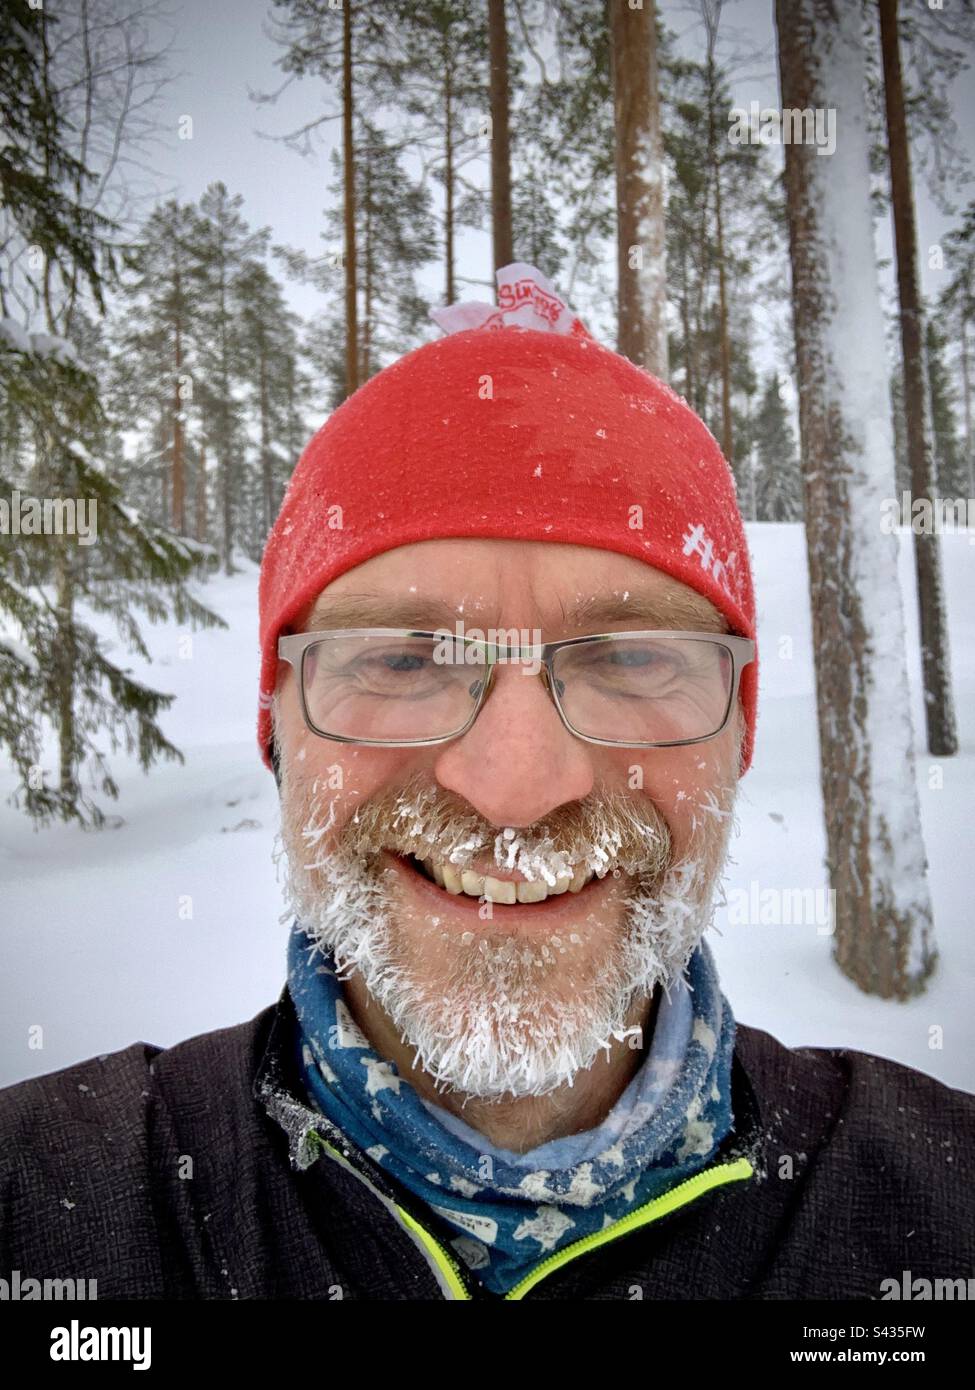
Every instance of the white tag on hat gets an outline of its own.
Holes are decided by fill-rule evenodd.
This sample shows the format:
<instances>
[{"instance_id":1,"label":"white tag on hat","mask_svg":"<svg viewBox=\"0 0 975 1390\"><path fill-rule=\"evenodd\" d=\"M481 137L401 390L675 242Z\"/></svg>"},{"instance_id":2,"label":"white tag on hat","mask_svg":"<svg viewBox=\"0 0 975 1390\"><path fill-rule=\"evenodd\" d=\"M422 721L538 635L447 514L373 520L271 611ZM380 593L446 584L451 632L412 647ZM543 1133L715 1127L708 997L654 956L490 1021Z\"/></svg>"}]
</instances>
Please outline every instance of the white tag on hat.
<instances>
[{"instance_id":1,"label":"white tag on hat","mask_svg":"<svg viewBox=\"0 0 975 1390\"><path fill-rule=\"evenodd\" d=\"M431 318L448 334L476 328L499 328L513 326L565 334L586 332L581 322L556 292L549 279L533 266L516 261L497 270L498 305L475 301L430 309Z\"/></svg>"}]
</instances>

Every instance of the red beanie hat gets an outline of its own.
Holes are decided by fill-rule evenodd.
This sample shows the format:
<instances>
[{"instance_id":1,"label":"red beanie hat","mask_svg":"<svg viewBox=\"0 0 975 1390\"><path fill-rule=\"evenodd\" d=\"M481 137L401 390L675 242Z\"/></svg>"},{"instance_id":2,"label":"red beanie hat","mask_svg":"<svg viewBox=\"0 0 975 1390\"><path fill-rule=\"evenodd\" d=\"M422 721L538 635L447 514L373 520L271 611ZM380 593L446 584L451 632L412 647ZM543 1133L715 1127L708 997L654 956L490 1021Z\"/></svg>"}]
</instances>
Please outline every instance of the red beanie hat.
<instances>
[{"instance_id":1,"label":"red beanie hat","mask_svg":"<svg viewBox=\"0 0 975 1390\"><path fill-rule=\"evenodd\" d=\"M278 672L277 641L305 606L338 576L382 552L427 539L455 537L516 539L570 543L632 555L703 594L726 616L733 633L755 639L755 605L747 544L731 472L707 426L669 386L595 341L534 269L517 264L499 272L499 306L463 305L433 312L449 335L412 351L370 379L334 412L304 448L264 551L259 584L261 667L258 737L262 758L270 768L271 704ZM744 667L740 690L747 726L742 748L741 774L750 766L754 741L758 660Z\"/></svg>"}]
</instances>

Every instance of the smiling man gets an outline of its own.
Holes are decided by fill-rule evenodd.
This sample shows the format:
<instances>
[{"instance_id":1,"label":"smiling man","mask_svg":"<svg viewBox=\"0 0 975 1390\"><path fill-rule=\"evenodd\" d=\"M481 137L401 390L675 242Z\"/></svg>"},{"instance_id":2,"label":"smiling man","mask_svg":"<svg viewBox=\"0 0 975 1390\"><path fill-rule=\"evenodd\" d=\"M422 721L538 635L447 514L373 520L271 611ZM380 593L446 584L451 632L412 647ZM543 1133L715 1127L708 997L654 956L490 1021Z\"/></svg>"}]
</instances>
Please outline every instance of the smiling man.
<instances>
[{"instance_id":1,"label":"smiling man","mask_svg":"<svg viewBox=\"0 0 975 1390\"><path fill-rule=\"evenodd\" d=\"M447 335L382 371L341 406L306 447L262 560L259 747L278 780L290 920L287 988L256 1020L161 1050L141 1045L8 1090L0 1100L7 1198L0 1252L7 1266L97 1278L101 1297L428 1299L882 1298L885 1279L969 1277L974 1100L908 1068L858 1052L791 1048L734 1020L705 938L725 864L739 780L751 764L756 715L755 609L746 542L731 475L704 423L667 387L594 341L536 273L508 267L510 311L467 305L438 315Z\"/></svg>"}]
</instances>

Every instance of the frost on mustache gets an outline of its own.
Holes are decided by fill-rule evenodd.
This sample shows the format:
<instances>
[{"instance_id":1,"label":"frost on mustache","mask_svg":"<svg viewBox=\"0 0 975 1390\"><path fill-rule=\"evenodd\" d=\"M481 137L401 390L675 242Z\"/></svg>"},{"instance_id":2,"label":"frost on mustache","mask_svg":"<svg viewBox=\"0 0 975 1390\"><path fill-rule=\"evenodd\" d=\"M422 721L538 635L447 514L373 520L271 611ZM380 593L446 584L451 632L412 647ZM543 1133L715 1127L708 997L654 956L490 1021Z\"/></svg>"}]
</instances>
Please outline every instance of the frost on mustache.
<instances>
[{"instance_id":1,"label":"frost on mustache","mask_svg":"<svg viewBox=\"0 0 975 1390\"><path fill-rule=\"evenodd\" d=\"M612 867L633 875L660 872L670 852L669 833L661 817L654 820L639 815L630 799L618 792L606 792L588 804L561 810L554 833L543 821L535 833L508 827L498 832L486 829L476 813L455 810L440 788L424 784L399 794L390 824L383 823L381 807L372 826L360 819L359 842L365 852L386 848L422 859L434 855L460 870L472 869L479 853L490 846L495 866L504 871L518 871L529 881L543 880L550 887L581 865L602 877Z\"/></svg>"},{"instance_id":2,"label":"frost on mustache","mask_svg":"<svg viewBox=\"0 0 975 1390\"><path fill-rule=\"evenodd\" d=\"M713 890L728 829L719 823L697 837L680 863L672 862L670 838L663 818L648 806L642 818L629 799L611 792L589 806L563 807L555 832L543 824L533 836L522 830L487 831L475 813L457 810L439 788L409 789L383 807L383 797L356 811L336 849L322 849L325 832L335 821L335 803L314 790L311 803L299 804L282 785L283 832L288 862L287 895L302 926L321 952L332 951L340 977L359 971L366 990L391 1020L421 1069L440 1087L483 1099L544 1095L573 1083L576 1076L634 1030L627 1025L635 1003L650 996L658 985L668 991L685 968L713 914ZM573 932L575 960L549 940L493 936L487 923L476 933L427 932L418 937L397 929L395 891L375 860L381 849L425 857L433 852L463 868L491 844L496 865L551 880L574 864L633 876L633 891L620 903L626 914L620 931L598 957L585 958L585 939ZM434 980L425 968L424 945L436 949L447 944Z\"/></svg>"}]
</instances>

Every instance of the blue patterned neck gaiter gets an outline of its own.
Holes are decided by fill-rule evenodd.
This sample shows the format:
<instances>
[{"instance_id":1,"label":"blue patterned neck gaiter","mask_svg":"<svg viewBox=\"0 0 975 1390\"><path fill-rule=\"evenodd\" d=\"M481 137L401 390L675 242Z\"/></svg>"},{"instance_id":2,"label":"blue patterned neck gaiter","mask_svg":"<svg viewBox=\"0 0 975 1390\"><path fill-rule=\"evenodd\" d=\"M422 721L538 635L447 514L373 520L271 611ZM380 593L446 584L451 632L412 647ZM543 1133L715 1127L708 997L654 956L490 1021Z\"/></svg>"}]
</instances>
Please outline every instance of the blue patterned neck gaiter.
<instances>
[{"instance_id":1,"label":"blue patterned neck gaiter","mask_svg":"<svg viewBox=\"0 0 975 1390\"><path fill-rule=\"evenodd\" d=\"M447 1243L490 1291L503 1295L554 1252L608 1226L705 1168L731 1127L730 1079L736 1022L720 988L710 949L702 939L680 980L660 1000L653 1036L645 1060L606 1119L595 1129L548 1142L524 1154L499 1149L456 1116L424 1100L391 1063L375 1052L350 1015L330 953L323 954L297 924L289 940L289 988L299 1021L298 1060L310 1103L458 1233Z\"/></svg>"}]
</instances>

